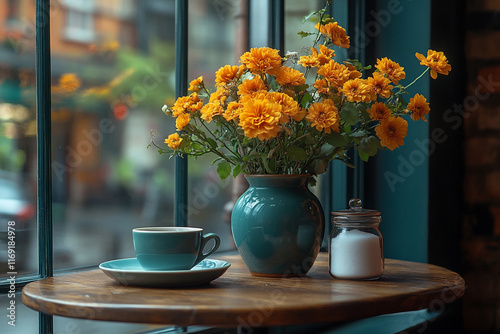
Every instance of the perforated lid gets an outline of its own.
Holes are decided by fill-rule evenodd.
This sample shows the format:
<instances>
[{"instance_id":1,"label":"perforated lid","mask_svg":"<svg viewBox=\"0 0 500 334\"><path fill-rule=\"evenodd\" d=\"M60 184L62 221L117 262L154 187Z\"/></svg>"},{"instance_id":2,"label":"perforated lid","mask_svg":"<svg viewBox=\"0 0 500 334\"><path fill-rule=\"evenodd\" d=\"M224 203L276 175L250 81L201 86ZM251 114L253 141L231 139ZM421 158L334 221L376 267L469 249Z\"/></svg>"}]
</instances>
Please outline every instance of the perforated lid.
<instances>
[{"instance_id":1,"label":"perforated lid","mask_svg":"<svg viewBox=\"0 0 500 334\"><path fill-rule=\"evenodd\" d=\"M381 215L380 211L369 209L364 209L362 206L362 201L358 198L354 198L349 201L349 209L330 212L334 216L344 216L347 218L356 218L374 216L379 216Z\"/></svg>"}]
</instances>

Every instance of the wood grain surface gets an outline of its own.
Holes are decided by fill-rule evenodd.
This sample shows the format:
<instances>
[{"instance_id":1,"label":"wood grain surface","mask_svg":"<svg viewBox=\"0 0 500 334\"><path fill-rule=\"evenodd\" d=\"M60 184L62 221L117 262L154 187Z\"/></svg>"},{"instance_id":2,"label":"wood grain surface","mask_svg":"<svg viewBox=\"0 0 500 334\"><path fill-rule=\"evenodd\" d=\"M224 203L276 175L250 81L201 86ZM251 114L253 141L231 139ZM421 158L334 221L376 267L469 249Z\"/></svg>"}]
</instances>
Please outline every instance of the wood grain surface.
<instances>
[{"instance_id":1,"label":"wood grain surface","mask_svg":"<svg viewBox=\"0 0 500 334\"><path fill-rule=\"evenodd\" d=\"M268 278L252 276L238 255L214 256L215 258L230 262L231 266L223 276L206 286L178 289L141 288L121 285L107 276L99 269L53 277L31 283L23 288L23 302L32 309L45 313L62 316L97 320L180 325L185 326L196 325L222 327L252 327L333 322L358 319L384 314L428 308L434 311L441 311L447 303L451 303L464 294L465 282L458 274L440 267L428 264L386 259L385 272L381 279L374 281L353 281L333 279L328 272L328 254L320 253L313 267L307 276L290 278Z\"/></svg>"}]
</instances>

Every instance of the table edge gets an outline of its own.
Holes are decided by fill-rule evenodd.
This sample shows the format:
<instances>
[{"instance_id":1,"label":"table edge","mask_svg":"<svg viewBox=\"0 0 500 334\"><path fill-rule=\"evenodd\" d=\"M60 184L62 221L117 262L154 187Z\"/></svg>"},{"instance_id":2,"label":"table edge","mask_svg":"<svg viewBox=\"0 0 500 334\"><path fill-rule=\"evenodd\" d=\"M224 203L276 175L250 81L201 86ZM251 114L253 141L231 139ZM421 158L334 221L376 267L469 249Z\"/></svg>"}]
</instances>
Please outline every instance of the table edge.
<instances>
[{"instance_id":1,"label":"table edge","mask_svg":"<svg viewBox=\"0 0 500 334\"><path fill-rule=\"evenodd\" d=\"M22 297L23 303L30 308L43 313L75 318L105 321L119 321L135 323L144 323L189 326L198 325L218 327L236 327L252 323L251 319L257 317L259 321L258 326L267 326L284 325L279 319L286 316L288 325L308 324L312 323L348 321L386 314L425 309L436 311L443 310L445 305L453 302L462 297L465 292L465 281L460 275L445 268L430 264L426 264L450 271L449 288L424 290L417 296L411 293L390 296L366 303L366 307L371 309L359 314L357 303L353 301L326 305L319 305L313 308L301 306L275 310L269 317L247 308L243 310L236 308L229 310L221 310L217 321L211 322L196 310L184 306L163 308L165 316L161 317L151 317L151 310L158 311L159 307L144 307L140 305L127 305L120 307L116 304L90 303L83 307L80 303L63 302L46 297L42 298L34 295L29 291L32 286L37 284L41 281L31 282L23 288ZM79 305L79 314L66 307ZM111 308L98 313L94 309L105 308L108 304ZM341 307L344 315L340 318L336 313ZM345 316L346 310L352 310L350 318ZM103 274L100 269L93 269L84 272L96 271ZM404 307L409 301L413 301L411 307ZM406 262L410 261L388 259L389 261ZM121 313L119 319L115 316L117 312ZM313 317L315 321L307 321ZM318 322L318 318L325 320ZM203 319L203 324L199 322Z\"/></svg>"}]
</instances>

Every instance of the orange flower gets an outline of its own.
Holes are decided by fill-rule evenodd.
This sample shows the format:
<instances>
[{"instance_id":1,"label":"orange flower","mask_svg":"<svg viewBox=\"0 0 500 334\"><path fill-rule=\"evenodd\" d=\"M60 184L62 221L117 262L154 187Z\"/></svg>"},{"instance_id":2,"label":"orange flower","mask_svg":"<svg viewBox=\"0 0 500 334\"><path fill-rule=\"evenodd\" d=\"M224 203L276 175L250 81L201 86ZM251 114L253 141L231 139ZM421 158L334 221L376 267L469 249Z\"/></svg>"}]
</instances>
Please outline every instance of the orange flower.
<instances>
[{"instance_id":1,"label":"orange flower","mask_svg":"<svg viewBox=\"0 0 500 334\"><path fill-rule=\"evenodd\" d=\"M306 56L301 56L300 59L299 64L300 64L304 67L317 67L321 65L320 61L317 55L317 50L313 48L310 48L315 51L316 55L313 53L312 55Z\"/></svg>"},{"instance_id":2,"label":"orange flower","mask_svg":"<svg viewBox=\"0 0 500 334\"><path fill-rule=\"evenodd\" d=\"M182 114L186 112L195 112L201 109L202 107L202 102L201 102L197 93L192 93L191 95L187 96L179 97L174 104L175 105L171 108L173 112L172 114L175 118Z\"/></svg>"},{"instance_id":3,"label":"orange flower","mask_svg":"<svg viewBox=\"0 0 500 334\"><path fill-rule=\"evenodd\" d=\"M390 86L391 80L385 77L378 72L374 72L372 77L367 78L367 83L370 87L372 91L375 96L373 99L376 99L376 95L379 95L385 98L389 98L390 94L391 96L391 91L393 87L391 84Z\"/></svg>"},{"instance_id":4,"label":"orange flower","mask_svg":"<svg viewBox=\"0 0 500 334\"><path fill-rule=\"evenodd\" d=\"M367 110L372 120L380 121L389 118L391 115L391 111L385 104L381 102L376 102L378 103L373 104L371 108Z\"/></svg>"},{"instance_id":5,"label":"orange flower","mask_svg":"<svg viewBox=\"0 0 500 334\"><path fill-rule=\"evenodd\" d=\"M210 95L210 97L209 102L220 101L221 104L224 104L228 98L229 92L225 87L219 86L218 86L216 91Z\"/></svg>"},{"instance_id":6,"label":"orange flower","mask_svg":"<svg viewBox=\"0 0 500 334\"><path fill-rule=\"evenodd\" d=\"M184 113L180 115L179 115L176 120L176 129L179 131L189 124L190 120L191 119L190 114Z\"/></svg>"},{"instance_id":7,"label":"orange flower","mask_svg":"<svg viewBox=\"0 0 500 334\"><path fill-rule=\"evenodd\" d=\"M189 91L198 92L199 92L203 84L203 78L204 77L200 76L198 78L193 80L190 82L190 86L188 89Z\"/></svg>"},{"instance_id":8,"label":"orange flower","mask_svg":"<svg viewBox=\"0 0 500 334\"><path fill-rule=\"evenodd\" d=\"M226 66L220 68L215 74L216 74L216 80L215 78L216 85L220 85L228 83L235 79L237 79L241 76L242 72L241 68L237 66L224 65Z\"/></svg>"},{"instance_id":9,"label":"orange flower","mask_svg":"<svg viewBox=\"0 0 500 334\"><path fill-rule=\"evenodd\" d=\"M267 91L267 88L260 76L255 76L254 78L249 80L249 79L245 80L242 84L239 85L238 90L238 95L243 96L247 95L251 95L255 93L263 91Z\"/></svg>"},{"instance_id":10,"label":"orange flower","mask_svg":"<svg viewBox=\"0 0 500 334\"><path fill-rule=\"evenodd\" d=\"M277 70L275 78L277 83L282 86L296 86L303 85L305 82L305 78L303 74L299 71L295 69L289 67L283 66Z\"/></svg>"},{"instance_id":11,"label":"orange flower","mask_svg":"<svg viewBox=\"0 0 500 334\"><path fill-rule=\"evenodd\" d=\"M320 23L316 24L315 28L319 30L324 35L330 38L333 44L345 48L349 48L350 45L349 36L346 35L345 29L339 26L337 22L330 23L324 25L320 25Z\"/></svg>"},{"instance_id":12,"label":"orange flower","mask_svg":"<svg viewBox=\"0 0 500 334\"><path fill-rule=\"evenodd\" d=\"M330 134L332 130L338 133L339 129L340 117L337 109L333 101L328 99L326 99L319 103L315 103L310 106L307 114L305 117L306 120L311 123L311 127L315 127L319 131L323 131Z\"/></svg>"},{"instance_id":13,"label":"orange flower","mask_svg":"<svg viewBox=\"0 0 500 334\"><path fill-rule=\"evenodd\" d=\"M223 115L224 111L223 107L226 102L229 93L223 86L219 86L215 92L210 95L209 103L206 104L200 111L202 119L208 122L210 122L214 116Z\"/></svg>"},{"instance_id":14,"label":"orange flower","mask_svg":"<svg viewBox=\"0 0 500 334\"><path fill-rule=\"evenodd\" d=\"M321 66L329 62L335 55L334 51L330 49L324 45L319 45L320 55L319 53L318 58Z\"/></svg>"},{"instance_id":15,"label":"orange flower","mask_svg":"<svg viewBox=\"0 0 500 334\"><path fill-rule=\"evenodd\" d=\"M223 115L224 111L220 101L213 101L215 102L210 102L205 105L200 111L201 115L200 117L208 123L212 120L214 116L216 116Z\"/></svg>"},{"instance_id":16,"label":"orange flower","mask_svg":"<svg viewBox=\"0 0 500 334\"><path fill-rule=\"evenodd\" d=\"M435 80L437 77L437 73L445 75L448 75L449 71L451 71L451 65L449 65L446 57L443 52L439 52L432 50L428 50L427 57L419 53L415 53L415 56L420 60L420 64L429 67L431 70L431 77Z\"/></svg>"},{"instance_id":17,"label":"orange flower","mask_svg":"<svg viewBox=\"0 0 500 334\"><path fill-rule=\"evenodd\" d=\"M429 104L428 104L426 99L423 95L417 94L412 98L410 98L407 108L411 113L411 116L412 120L417 120L422 119L426 122L425 115L429 114L430 109Z\"/></svg>"},{"instance_id":18,"label":"orange flower","mask_svg":"<svg viewBox=\"0 0 500 334\"><path fill-rule=\"evenodd\" d=\"M298 104L293 98L288 95L284 93L273 92L273 93L268 94L269 98L274 102L282 106L282 110L281 111L282 115L281 119L281 123L285 123L289 122L289 117L291 117L298 121L303 118L301 111L301 109Z\"/></svg>"},{"instance_id":19,"label":"orange flower","mask_svg":"<svg viewBox=\"0 0 500 334\"><path fill-rule=\"evenodd\" d=\"M370 91L370 86L366 84L365 80L359 79L349 80L345 83L340 91L347 99L350 102L368 102L372 100L371 89Z\"/></svg>"},{"instance_id":20,"label":"orange flower","mask_svg":"<svg viewBox=\"0 0 500 334\"><path fill-rule=\"evenodd\" d=\"M234 120L239 117L239 113L241 112L243 106L241 103L235 102L234 101L229 103L227 108L223 115L224 118L228 121Z\"/></svg>"},{"instance_id":21,"label":"orange flower","mask_svg":"<svg viewBox=\"0 0 500 334\"><path fill-rule=\"evenodd\" d=\"M391 60L386 57L382 59L377 59L377 63L375 66L380 72L390 79L393 83L397 85L400 80L405 79L406 75L403 68L397 63Z\"/></svg>"},{"instance_id":22,"label":"orange flower","mask_svg":"<svg viewBox=\"0 0 500 334\"><path fill-rule=\"evenodd\" d=\"M281 58L279 54L278 50L265 47L260 48L252 48L250 51L245 53L241 56L240 61L242 63L254 74L269 74L274 75L279 67L281 67Z\"/></svg>"},{"instance_id":23,"label":"orange flower","mask_svg":"<svg viewBox=\"0 0 500 334\"><path fill-rule=\"evenodd\" d=\"M329 92L328 81L327 83L326 79L319 79L318 81L317 79L313 85L314 88L317 89L318 93L327 95Z\"/></svg>"},{"instance_id":24,"label":"orange flower","mask_svg":"<svg viewBox=\"0 0 500 334\"><path fill-rule=\"evenodd\" d=\"M351 71L349 70L347 66L338 63L332 60L330 62L324 65L319 68L317 73L325 78L333 87L340 88L347 82L350 78Z\"/></svg>"},{"instance_id":25,"label":"orange flower","mask_svg":"<svg viewBox=\"0 0 500 334\"><path fill-rule=\"evenodd\" d=\"M182 137L181 139L178 133L174 133L174 134L169 135L167 139L166 138L164 142L170 146L168 147L174 150L179 148L182 141Z\"/></svg>"},{"instance_id":26,"label":"orange flower","mask_svg":"<svg viewBox=\"0 0 500 334\"><path fill-rule=\"evenodd\" d=\"M390 149L391 151L400 146L404 145L404 139L407 134L408 122L401 117L390 117L387 119L382 120L380 124L375 128L375 132L381 141L381 145Z\"/></svg>"},{"instance_id":27,"label":"orange flower","mask_svg":"<svg viewBox=\"0 0 500 334\"><path fill-rule=\"evenodd\" d=\"M271 103L267 98L265 93L261 93L253 99L250 99L243 104L243 110L241 111L239 116L240 120L239 125L244 131L245 136L249 138L254 138L256 137L260 140L266 140L276 136L280 130L279 122L281 117L281 111L282 107L276 103Z\"/></svg>"}]
</instances>

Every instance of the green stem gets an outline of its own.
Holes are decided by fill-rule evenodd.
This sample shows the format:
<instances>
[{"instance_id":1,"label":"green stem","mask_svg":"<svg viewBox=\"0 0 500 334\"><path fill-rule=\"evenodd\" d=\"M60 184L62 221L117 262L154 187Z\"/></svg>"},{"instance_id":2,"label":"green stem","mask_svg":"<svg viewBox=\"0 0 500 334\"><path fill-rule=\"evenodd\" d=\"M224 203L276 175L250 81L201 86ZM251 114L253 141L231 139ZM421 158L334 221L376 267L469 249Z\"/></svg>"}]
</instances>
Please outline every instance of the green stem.
<instances>
[{"instance_id":1,"label":"green stem","mask_svg":"<svg viewBox=\"0 0 500 334\"><path fill-rule=\"evenodd\" d=\"M428 66L421 74L408 85L405 87L404 88L405 91L407 89L420 79L423 75L427 73L430 69Z\"/></svg>"},{"instance_id":2,"label":"green stem","mask_svg":"<svg viewBox=\"0 0 500 334\"><path fill-rule=\"evenodd\" d=\"M218 137L214 135L210 129L206 126L205 122L201 122L202 126L206 129L214 139L222 144L227 150L233 154L238 157L239 160L241 160L241 156L239 154L228 147L225 142L223 142L217 139ZM225 157L225 156L222 152L220 153L224 156L222 157L228 161L228 162L233 163L229 159ZM202 135L206 141L206 136L203 132L199 132L199 135ZM211 149L211 151L215 151L213 150Z\"/></svg>"}]
</instances>

